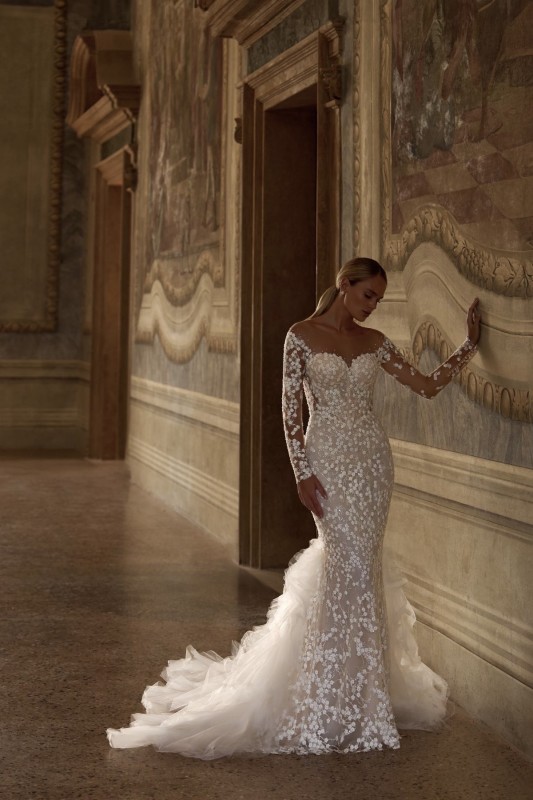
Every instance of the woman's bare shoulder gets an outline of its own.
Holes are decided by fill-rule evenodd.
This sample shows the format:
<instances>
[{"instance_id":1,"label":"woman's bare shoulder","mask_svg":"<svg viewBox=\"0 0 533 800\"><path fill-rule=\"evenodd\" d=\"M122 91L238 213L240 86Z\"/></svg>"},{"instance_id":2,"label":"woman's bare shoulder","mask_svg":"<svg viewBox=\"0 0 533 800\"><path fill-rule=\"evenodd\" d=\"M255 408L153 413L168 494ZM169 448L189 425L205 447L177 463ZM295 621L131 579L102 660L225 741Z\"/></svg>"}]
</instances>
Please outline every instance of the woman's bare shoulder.
<instances>
[{"instance_id":1,"label":"woman's bare shoulder","mask_svg":"<svg viewBox=\"0 0 533 800\"><path fill-rule=\"evenodd\" d=\"M314 319L310 318L297 322L291 326L290 331L293 334L309 345L313 343L317 337L317 335L320 336L320 326L316 323Z\"/></svg>"},{"instance_id":2,"label":"woman's bare shoulder","mask_svg":"<svg viewBox=\"0 0 533 800\"><path fill-rule=\"evenodd\" d=\"M378 347L382 345L385 339L385 335L380 331L376 329L371 328L367 328L367 334L372 343Z\"/></svg>"},{"instance_id":3,"label":"woman's bare shoulder","mask_svg":"<svg viewBox=\"0 0 533 800\"><path fill-rule=\"evenodd\" d=\"M291 332L297 335L305 335L305 333L312 331L315 326L312 319L304 319L293 324L289 330Z\"/></svg>"}]
</instances>

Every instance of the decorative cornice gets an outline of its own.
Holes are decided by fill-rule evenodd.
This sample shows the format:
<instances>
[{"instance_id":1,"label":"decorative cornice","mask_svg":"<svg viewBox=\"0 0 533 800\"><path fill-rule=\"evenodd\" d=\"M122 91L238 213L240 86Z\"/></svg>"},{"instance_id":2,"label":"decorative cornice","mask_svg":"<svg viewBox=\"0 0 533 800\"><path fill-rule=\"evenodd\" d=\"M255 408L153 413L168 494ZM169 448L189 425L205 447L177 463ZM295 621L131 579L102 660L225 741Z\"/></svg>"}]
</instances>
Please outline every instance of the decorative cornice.
<instances>
[{"instance_id":1,"label":"decorative cornice","mask_svg":"<svg viewBox=\"0 0 533 800\"><path fill-rule=\"evenodd\" d=\"M107 93L102 97L71 125L73 129L80 138L88 137L98 142L103 142L113 137L130 124L132 120L132 112L128 109L120 109Z\"/></svg>"},{"instance_id":2,"label":"decorative cornice","mask_svg":"<svg viewBox=\"0 0 533 800\"><path fill-rule=\"evenodd\" d=\"M71 55L69 105L66 121L79 137L89 137L98 142L103 142L114 136L136 120L140 104L140 88L134 77L131 35L129 31L87 31L76 38Z\"/></svg>"},{"instance_id":3,"label":"decorative cornice","mask_svg":"<svg viewBox=\"0 0 533 800\"><path fill-rule=\"evenodd\" d=\"M304 0L215 0L209 4L207 15L207 21L213 35L235 38L241 46L248 47L271 30L296 9L303 4Z\"/></svg>"},{"instance_id":4,"label":"decorative cornice","mask_svg":"<svg viewBox=\"0 0 533 800\"><path fill-rule=\"evenodd\" d=\"M54 0L54 50L51 151L48 214L48 258L44 320L14 320L0 321L0 332L24 333L51 332L56 331L58 316L61 233L62 184L63 166L64 116L66 85L67 23L67 0Z\"/></svg>"},{"instance_id":5,"label":"decorative cornice","mask_svg":"<svg viewBox=\"0 0 533 800\"><path fill-rule=\"evenodd\" d=\"M524 389L508 386L503 386L487 379L478 374L473 368L467 365L454 380L457 382L470 399L478 404L507 418L524 422L533 422L533 389ZM416 333L413 340L413 357L417 364L424 349L431 349L443 361L449 357L454 349L445 338L435 323L426 321L421 324Z\"/></svg>"},{"instance_id":6,"label":"decorative cornice","mask_svg":"<svg viewBox=\"0 0 533 800\"><path fill-rule=\"evenodd\" d=\"M434 242L448 255L460 273L473 283L494 293L510 297L533 298L533 262L531 258L509 252L504 252L481 246L464 235L455 219L440 206L422 206L406 224L399 235L392 235L391 222L392 176L391 139L391 101L392 83L391 70L392 0L380 0L381 58L381 139L382 143L381 206L382 261L388 270L401 270L417 247L424 242Z\"/></svg>"},{"instance_id":7,"label":"decorative cornice","mask_svg":"<svg viewBox=\"0 0 533 800\"><path fill-rule=\"evenodd\" d=\"M341 66L339 62L343 47L342 37L345 19L339 18L327 22L318 29L246 77L246 83L254 90L256 97L267 107L278 103L305 87L312 85L321 77L325 86L329 86L331 93L326 104L333 98L335 107L339 105L336 95L341 96L338 84L341 78ZM325 48L327 56L323 61L318 55ZM319 70L318 64L322 61L323 65Z\"/></svg>"}]
</instances>

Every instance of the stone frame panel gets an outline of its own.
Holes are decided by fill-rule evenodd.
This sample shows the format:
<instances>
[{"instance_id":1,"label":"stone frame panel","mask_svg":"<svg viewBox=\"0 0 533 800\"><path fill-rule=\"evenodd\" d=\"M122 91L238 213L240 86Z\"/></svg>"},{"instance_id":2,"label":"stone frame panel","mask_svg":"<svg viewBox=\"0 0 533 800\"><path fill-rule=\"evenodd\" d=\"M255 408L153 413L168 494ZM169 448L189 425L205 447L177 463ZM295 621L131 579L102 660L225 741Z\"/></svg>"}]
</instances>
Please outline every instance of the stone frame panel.
<instances>
[{"instance_id":1,"label":"stone frame panel","mask_svg":"<svg viewBox=\"0 0 533 800\"><path fill-rule=\"evenodd\" d=\"M61 221L64 124L64 113L66 97L67 41L67 0L54 0L54 46L53 69L53 98L51 127L47 248L47 267L45 295L43 305L43 316L41 320L8 319L0 320L0 332L23 333L55 332L58 322L59 278L61 259Z\"/></svg>"},{"instance_id":2,"label":"stone frame panel","mask_svg":"<svg viewBox=\"0 0 533 800\"><path fill-rule=\"evenodd\" d=\"M220 235L215 262L210 250L199 254L193 269L192 279L187 286L177 290L163 274L150 273L143 287L135 333L135 342L151 344L157 334L168 358L179 365L190 361L204 337L210 351L221 353L236 353L238 348L238 293L240 250L240 152L234 136L234 120L239 116L237 84L239 79L240 64L238 48L235 42L223 40L223 53L221 176ZM140 184L136 199L136 213L138 216L145 189ZM143 150L140 171L143 175L147 164L147 148ZM145 251L142 238L135 244L138 255Z\"/></svg>"}]
</instances>

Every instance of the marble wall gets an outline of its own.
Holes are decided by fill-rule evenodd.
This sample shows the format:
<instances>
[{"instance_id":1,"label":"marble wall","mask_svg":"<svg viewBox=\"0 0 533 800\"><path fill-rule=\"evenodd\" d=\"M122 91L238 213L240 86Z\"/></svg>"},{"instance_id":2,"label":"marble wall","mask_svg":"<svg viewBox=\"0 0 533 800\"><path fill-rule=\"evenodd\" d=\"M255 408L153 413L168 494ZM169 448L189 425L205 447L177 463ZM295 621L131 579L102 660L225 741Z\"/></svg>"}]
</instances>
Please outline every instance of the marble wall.
<instances>
[{"instance_id":1,"label":"marble wall","mask_svg":"<svg viewBox=\"0 0 533 800\"><path fill-rule=\"evenodd\" d=\"M368 0L357 3L360 59L354 59L354 131L354 151L363 168L354 170L354 195L366 198L354 211L354 238L360 251L382 259L390 274L386 299L371 321L428 372L465 337L465 313L473 297L479 296L484 323L479 352L459 379L432 403L416 399L383 376L376 386L375 406L390 434L395 462L396 482L387 532L387 545L394 550L408 580L408 593L415 609L422 655L449 680L452 697L527 754L533 755L530 721L533 710L533 631L530 617L533 520L533 278L529 163L531 159L530 82L519 43L532 13L532 2L477 4L386 2L378 9Z\"/></svg>"},{"instance_id":2,"label":"marble wall","mask_svg":"<svg viewBox=\"0 0 533 800\"><path fill-rule=\"evenodd\" d=\"M239 62L234 43L211 39L203 11L186 2L163 1L135 4L133 32L136 62L142 87L142 104L138 127L139 180L135 200L132 378L128 456L133 478L225 541L234 554L237 548L239 388L238 333L238 298L239 148L233 136Z\"/></svg>"}]
</instances>

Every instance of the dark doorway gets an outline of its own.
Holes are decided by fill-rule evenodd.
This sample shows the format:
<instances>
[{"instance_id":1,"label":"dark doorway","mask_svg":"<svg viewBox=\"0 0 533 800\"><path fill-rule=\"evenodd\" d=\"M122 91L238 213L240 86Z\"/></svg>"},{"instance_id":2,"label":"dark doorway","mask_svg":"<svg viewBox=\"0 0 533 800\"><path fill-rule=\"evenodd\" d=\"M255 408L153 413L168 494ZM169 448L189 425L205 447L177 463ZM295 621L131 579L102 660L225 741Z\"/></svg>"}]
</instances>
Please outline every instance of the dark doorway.
<instances>
[{"instance_id":1,"label":"dark doorway","mask_svg":"<svg viewBox=\"0 0 533 800\"><path fill-rule=\"evenodd\" d=\"M329 23L247 77L243 85L242 164L241 399L239 531L241 563L260 568L284 568L292 555L316 535L313 518L300 503L285 445L281 414L282 360L284 336L293 323L312 314L318 297L334 280L339 265L341 160L340 91L333 79L340 74L340 25Z\"/></svg>"},{"instance_id":2,"label":"dark doorway","mask_svg":"<svg viewBox=\"0 0 533 800\"><path fill-rule=\"evenodd\" d=\"M91 376L88 456L100 459L123 459L125 455L127 428L128 400L130 257L131 215L131 195L125 185L125 172L130 163L130 154L122 149L97 165L95 247L93 294Z\"/></svg>"},{"instance_id":3,"label":"dark doorway","mask_svg":"<svg viewBox=\"0 0 533 800\"><path fill-rule=\"evenodd\" d=\"M308 316L315 308L317 273L317 128L316 86L312 86L264 113L262 142L261 241L251 294L253 310L249 328L243 324L243 355L248 354L251 370L251 384L242 388L250 392L243 416L247 416L240 435L249 437L241 461L241 562L263 568L285 567L293 553L305 546L315 533L312 517L300 504L284 438L281 414L282 360L284 337L292 324Z\"/></svg>"}]
</instances>

